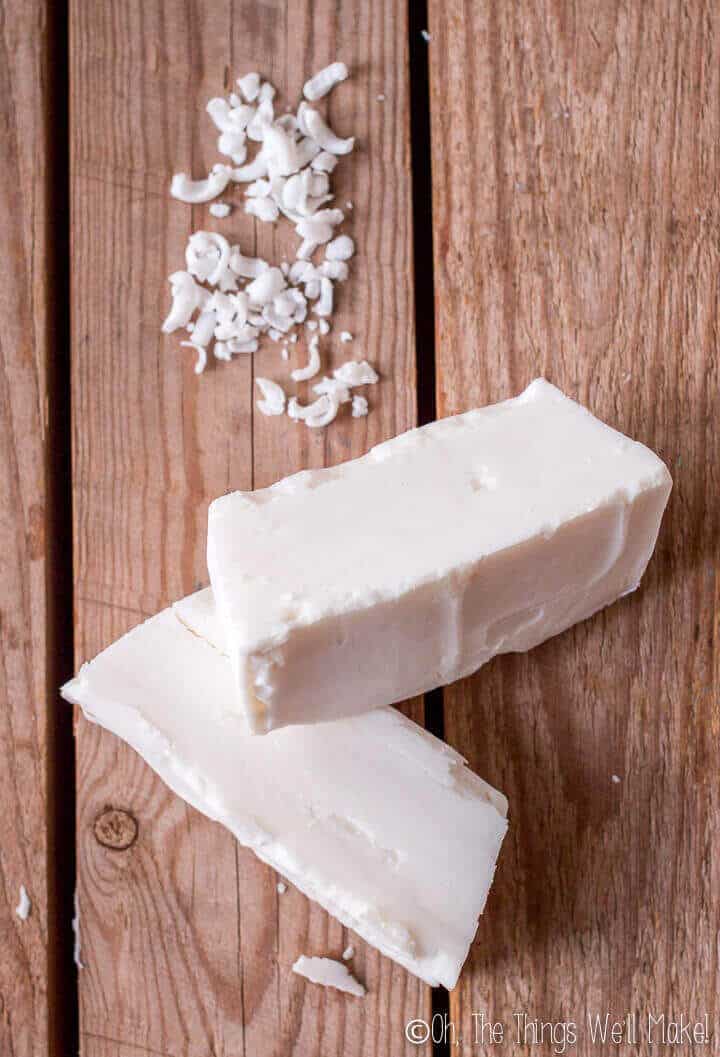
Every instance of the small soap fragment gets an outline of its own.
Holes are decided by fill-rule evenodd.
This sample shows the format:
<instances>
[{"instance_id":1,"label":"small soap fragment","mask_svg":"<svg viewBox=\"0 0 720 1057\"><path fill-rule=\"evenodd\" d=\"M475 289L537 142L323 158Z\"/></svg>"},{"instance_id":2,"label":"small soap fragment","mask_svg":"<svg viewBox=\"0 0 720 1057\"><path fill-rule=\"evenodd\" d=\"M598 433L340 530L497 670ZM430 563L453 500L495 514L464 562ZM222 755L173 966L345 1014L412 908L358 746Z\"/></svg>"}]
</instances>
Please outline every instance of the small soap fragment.
<instances>
[{"instance_id":1,"label":"small soap fragment","mask_svg":"<svg viewBox=\"0 0 720 1057\"><path fill-rule=\"evenodd\" d=\"M354 947L352 945L348 945L343 952L342 955L343 960L347 961L353 958L355 953Z\"/></svg>"},{"instance_id":2,"label":"small soap fragment","mask_svg":"<svg viewBox=\"0 0 720 1057\"><path fill-rule=\"evenodd\" d=\"M73 904L74 912L71 924L73 935L73 958L75 966L80 970L84 970L85 966L81 958L80 918L79 903L79 899L77 889L75 889L73 900Z\"/></svg>"},{"instance_id":3,"label":"small soap fragment","mask_svg":"<svg viewBox=\"0 0 720 1057\"><path fill-rule=\"evenodd\" d=\"M613 784L619 784L621 783L621 779L618 775L614 774L612 776L612 780Z\"/></svg>"},{"instance_id":4,"label":"small soap fragment","mask_svg":"<svg viewBox=\"0 0 720 1057\"><path fill-rule=\"evenodd\" d=\"M352 975L345 964L333 959L317 957L310 957L303 955L297 959L292 968L293 972L303 977L311 982L336 989L358 997L365 997L366 989Z\"/></svg>"},{"instance_id":5,"label":"small soap fragment","mask_svg":"<svg viewBox=\"0 0 720 1057\"><path fill-rule=\"evenodd\" d=\"M520 397L409 431L338 467L301 472L259 492L231 493L210 504L207 563L236 681L236 709L258 734L289 724L331 720L405 699L471 674L497 654L528 650L635 589L652 553L672 482L665 466L653 452L610 428L544 380L536 380ZM334 372L336 381L355 386L376 376L370 365L350 362Z\"/></svg>"},{"instance_id":6,"label":"small soap fragment","mask_svg":"<svg viewBox=\"0 0 720 1057\"><path fill-rule=\"evenodd\" d=\"M225 218L230 214L231 208L228 203L217 203L213 202L209 207L210 214L217 218Z\"/></svg>"},{"instance_id":7,"label":"small soap fragment","mask_svg":"<svg viewBox=\"0 0 720 1057\"><path fill-rule=\"evenodd\" d=\"M253 102L259 95L261 80L259 73L254 71L248 73L236 81L242 95L248 102Z\"/></svg>"},{"instance_id":8,"label":"small soap fragment","mask_svg":"<svg viewBox=\"0 0 720 1057\"><path fill-rule=\"evenodd\" d=\"M225 190L230 180L230 170L226 167L220 166L203 180L192 180L188 174L182 173L177 173L172 177L170 192L173 197L181 201L191 204L204 203L210 201Z\"/></svg>"},{"instance_id":9,"label":"small soap fragment","mask_svg":"<svg viewBox=\"0 0 720 1057\"><path fill-rule=\"evenodd\" d=\"M287 885L281 881L277 883L276 887L278 894L284 894L287 890Z\"/></svg>"},{"instance_id":10,"label":"small soap fragment","mask_svg":"<svg viewBox=\"0 0 720 1057\"><path fill-rule=\"evenodd\" d=\"M268 416L275 416L284 414L286 403L286 396L281 386L277 383L265 378L259 377L255 379L256 383L261 390L263 398L257 401L256 405L263 415Z\"/></svg>"},{"instance_id":11,"label":"small soap fragment","mask_svg":"<svg viewBox=\"0 0 720 1057\"><path fill-rule=\"evenodd\" d=\"M348 78L348 69L344 62L334 62L317 73L304 84L303 93L307 100L313 102L325 96L334 86Z\"/></svg>"},{"instance_id":12,"label":"small soap fragment","mask_svg":"<svg viewBox=\"0 0 720 1057\"><path fill-rule=\"evenodd\" d=\"M368 403L367 398L361 395L354 395L352 398L351 413L353 418L365 417L368 413Z\"/></svg>"},{"instance_id":13,"label":"small soap fragment","mask_svg":"<svg viewBox=\"0 0 720 1057\"><path fill-rule=\"evenodd\" d=\"M507 827L505 798L469 770L456 752L394 709L385 708L335 723L289 727L262 738L252 737L232 705L233 679L210 589L177 603L129 632L85 666L62 691L65 698L83 709L86 715L129 743L176 793L205 814L223 824L287 882L315 900L346 927L431 985L454 986L474 935L493 879L497 856Z\"/></svg>"},{"instance_id":14,"label":"small soap fragment","mask_svg":"<svg viewBox=\"0 0 720 1057\"><path fill-rule=\"evenodd\" d=\"M333 372L334 377L345 384L351 386L356 386L368 384L376 384L379 377L377 373L373 367L365 361L348 361L342 365Z\"/></svg>"},{"instance_id":15,"label":"small soap fragment","mask_svg":"<svg viewBox=\"0 0 720 1057\"><path fill-rule=\"evenodd\" d=\"M25 921L28 919L31 911L31 902L24 884L20 886L20 895L19 902L15 910L16 914L20 920Z\"/></svg>"}]
</instances>

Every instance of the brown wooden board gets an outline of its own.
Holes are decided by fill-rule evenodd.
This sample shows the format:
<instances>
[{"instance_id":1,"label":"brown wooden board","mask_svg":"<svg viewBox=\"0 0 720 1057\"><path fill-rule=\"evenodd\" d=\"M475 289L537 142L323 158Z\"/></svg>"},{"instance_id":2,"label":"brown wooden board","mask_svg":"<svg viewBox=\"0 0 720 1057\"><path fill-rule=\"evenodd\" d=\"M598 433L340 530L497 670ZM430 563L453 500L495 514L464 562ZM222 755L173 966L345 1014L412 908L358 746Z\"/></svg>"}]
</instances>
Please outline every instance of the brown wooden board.
<instances>
[{"instance_id":1,"label":"brown wooden board","mask_svg":"<svg viewBox=\"0 0 720 1057\"><path fill-rule=\"evenodd\" d=\"M48 476L53 462L49 394L54 347L50 332L52 317L52 260L48 170L51 163L50 126L52 110L49 44L45 3L0 4L0 151L4 172L0 195L0 217L4 262L0 301L0 1055L46 1055L56 1043L48 978L53 969L48 945L55 935L53 892L46 870L48 855L53 853L51 765L56 697L48 651L52 646L52 506ZM30 916L24 921L16 914L22 884L31 900Z\"/></svg>"},{"instance_id":2,"label":"brown wooden board","mask_svg":"<svg viewBox=\"0 0 720 1057\"><path fill-rule=\"evenodd\" d=\"M72 257L76 661L86 660L139 620L206 582L205 550L207 503L229 489L260 487L298 469L342 461L415 422L407 33L405 7L391 2L184 2L104 4L75 0L71 3ZM279 896L276 876L224 832L172 795L131 750L82 719L78 728L78 827L79 895L83 969L80 973L81 1035L84 1055L148 1052L177 1057L289 1054L384 1054L404 1049L404 1022L429 1010L429 989L355 938L354 969L370 990L363 1003L305 984L289 970L299 953L339 955L348 941L344 928L293 889ZM338 421L327 431L312 432L285 419L265 419L254 409L256 375L285 380L307 351L299 346L289 365L283 364L277 345L193 375L194 354L159 332L169 301L166 276L183 266L186 237L199 227L231 232L244 248L277 261L298 242L287 225L272 230L243 215L241 189L232 194L237 206L229 220L215 221L204 207L191 208L169 198L170 175L182 170L202 176L217 159L215 131L204 110L208 99L229 90L235 77L256 68L275 83L282 100L296 105L305 78L338 56L352 66L352 79L330 98L329 114L340 133L357 135L360 149L337 172L338 202L353 201L351 230L359 246L350 282L341 288L333 332L322 344L329 366L350 356L336 337L345 326L357 336L352 350L377 363L384 380L372 393L368 419ZM120 831L138 835L123 851L108 847L95 820L109 807L121 811Z\"/></svg>"},{"instance_id":3,"label":"brown wooden board","mask_svg":"<svg viewBox=\"0 0 720 1057\"><path fill-rule=\"evenodd\" d=\"M609 423L652 447L665 459L676 482L656 553L639 592L527 655L503 657L444 693L446 734L476 770L509 796L511 829L471 959L450 1001L453 1026L470 1047L482 1012L506 1025L505 1053L552 1052L552 1046L516 1045L516 1012L549 1022L576 1021L579 1056L611 1051L591 1044L586 1017L635 1012L644 1025L649 1012L700 1019L707 1013L715 1041L679 1052L713 1052L718 1044L719 841L717 664L718 474L718 338L720 87L720 10L715 3L474 3L430 2L438 414L443 416L515 395L536 375L544 375ZM624 1041L612 1053L650 1052L646 1035L634 1050Z\"/></svg>"}]
</instances>

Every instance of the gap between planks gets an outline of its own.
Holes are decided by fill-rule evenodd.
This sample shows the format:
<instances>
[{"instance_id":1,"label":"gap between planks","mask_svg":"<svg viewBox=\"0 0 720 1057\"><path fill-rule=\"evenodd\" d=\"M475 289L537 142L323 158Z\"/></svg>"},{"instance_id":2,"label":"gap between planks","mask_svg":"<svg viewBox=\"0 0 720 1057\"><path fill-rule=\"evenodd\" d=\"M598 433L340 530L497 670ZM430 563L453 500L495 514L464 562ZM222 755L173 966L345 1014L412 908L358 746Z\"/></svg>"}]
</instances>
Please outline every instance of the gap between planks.
<instances>
[{"instance_id":1,"label":"gap between planks","mask_svg":"<svg viewBox=\"0 0 720 1057\"><path fill-rule=\"evenodd\" d=\"M433 217L432 212L432 164L428 41L422 36L428 25L427 0L408 0L411 173L413 231L413 270L415 318L417 418L418 427L434 421L437 415L435 342ZM424 694L424 715L426 730L444 741L444 699L442 687ZM449 1023L450 1009L449 991L443 987L435 987L431 993L431 1025ZM436 1042L434 1029L432 1035L432 1057L449 1057L450 1049L446 1031L442 1031Z\"/></svg>"},{"instance_id":2,"label":"gap between planks","mask_svg":"<svg viewBox=\"0 0 720 1057\"><path fill-rule=\"evenodd\" d=\"M45 337L48 394L46 451L47 645L46 664L47 706L47 848L48 928L47 967L49 1057L68 1057L79 1053L77 969L74 962L72 925L75 881L75 757L72 709L59 696L59 686L73 675L73 577L71 459L70 328L69 87L68 79L69 43L67 2L47 4L44 66L48 165L45 174L48 241L46 263L46 281L49 294L48 331Z\"/></svg>"}]
</instances>

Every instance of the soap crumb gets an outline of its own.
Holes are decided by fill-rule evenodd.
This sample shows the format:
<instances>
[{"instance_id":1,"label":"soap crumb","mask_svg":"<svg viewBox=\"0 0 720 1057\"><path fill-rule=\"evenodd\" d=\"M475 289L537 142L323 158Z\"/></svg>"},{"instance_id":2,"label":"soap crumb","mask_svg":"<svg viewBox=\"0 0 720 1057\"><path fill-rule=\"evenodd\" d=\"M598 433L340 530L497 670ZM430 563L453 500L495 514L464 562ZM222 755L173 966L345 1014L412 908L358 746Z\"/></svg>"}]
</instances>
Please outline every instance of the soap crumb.
<instances>
[{"instance_id":1,"label":"soap crumb","mask_svg":"<svg viewBox=\"0 0 720 1057\"><path fill-rule=\"evenodd\" d=\"M292 966L292 971L313 983L319 984L326 987L331 987L358 997L364 997L366 993L365 987L356 980L349 971L346 965L333 959L301 955Z\"/></svg>"},{"instance_id":2,"label":"soap crumb","mask_svg":"<svg viewBox=\"0 0 720 1057\"><path fill-rule=\"evenodd\" d=\"M610 777L612 777L612 782L615 784L620 784L621 780L621 779L618 775L614 774Z\"/></svg>"},{"instance_id":3,"label":"soap crumb","mask_svg":"<svg viewBox=\"0 0 720 1057\"><path fill-rule=\"evenodd\" d=\"M428 44L432 39L431 35L427 29L421 30L421 35L423 39Z\"/></svg>"},{"instance_id":4,"label":"soap crumb","mask_svg":"<svg viewBox=\"0 0 720 1057\"><path fill-rule=\"evenodd\" d=\"M348 343L353 341L353 335L348 331L342 331L340 335L340 340L344 343Z\"/></svg>"},{"instance_id":5,"label":"soap crumb","mask_svg":"<svg viewBox=\"0 0 720 1057\"><path fill-rule=\"evenodd\" d=\"M217 218L225 218L230 214L231 208L229 204L220 202L216 203L212 203L209 208L209 211L211 215Z\"/></svg>"},{"instance_id":6,"label":"soap crumb","mask_svg":"<svg viewBox=\"0 0 720 1057\"><path fill-rule=\"evenodd\" d=\"M351 414L353 418L363 417L367 415L369 407L367 398L361 395L353 395L352 397Z\"/></svg>"},{"instance_id":7,"label":"soap crumb","mask_svg":"<svg viewBox=\"0 0 720 1057\"><path fill-rule=\"evenodd\" d=\"M342 957L345 962L353 958L355 953L354 947L352 945L348 945L342 953Z\"/></svg>"},{"instance_id":8,"label":"soap crumb","mask_svg":"<svg viewBox=\"0 0 720 1057\"><path fill-rule=\"evenodd\" d=\"M15 909L16 914L20 920L25 921L27 920L30 914L32 905L25 886L21 884L20 889L20 896L18 905Z\"/></svg>"},{"instance_id":9,"label":"soap crumb","mask_svg":"<svg viewBox=\"0 0 720 1057\"><path fill-rule=\"evenodd\" d=\"M384 102L385 100L385 94L382 93L377 95L377 98L376 96L378 102Z\"/></svg>"},{"instance_id":10,"label":"soap crumb","mask_svg":"<svg viewBox=\"0 0 720 1057\"><path fill-rule=\"evenodd\" d=\"M277 883L276 887L278 894L284 894L287 890L287 885L281 881Z\"/></svg>"},{"instance_id":11,"label":"soap crumb","mask_svg":"<svg viewBox=\"0 0 720 1057\"><path fill-rule=\"evenodd\" d=\"M85 966L81 959L80 922L78 893L76 888L74 895L73 906L74 904L74 914L71 925L74 936L73 955L74 963L78 969L84 969Z\"/></svg>"},{"instance_id":12,"label":"soap crumb","mask_svg":"<svg viewBox=\"0 0 720 1057\"><path fill-rule=\"evenodd\" d=\"M354 204L352 201L348 200L346 203L346 208L351 211L354 209Z\"/></svg>"}]
</instances>

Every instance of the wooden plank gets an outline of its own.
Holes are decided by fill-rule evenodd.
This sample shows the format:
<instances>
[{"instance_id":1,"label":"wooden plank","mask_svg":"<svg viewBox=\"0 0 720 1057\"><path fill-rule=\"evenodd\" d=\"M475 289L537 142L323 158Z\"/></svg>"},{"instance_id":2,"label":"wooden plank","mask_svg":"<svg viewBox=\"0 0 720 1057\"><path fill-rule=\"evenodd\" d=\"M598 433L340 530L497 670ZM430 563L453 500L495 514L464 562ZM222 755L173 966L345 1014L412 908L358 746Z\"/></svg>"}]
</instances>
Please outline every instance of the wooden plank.
<instances>
[{"instance_id":1,"label":"wooden plank","mask_svg":"<svg viewBox=\"0 0 720 1057\"><path fill-rule=\"evenodd\" d=\"M129 626L205 581L206 514L209 500L229 489L264 485L291 471L344 459L414 423L415 391L410 216L406 11L388 0L257 4L219 0L199 6L182 0L106 5L74 0L71 15L74 240L73 377L77 660L90 657ZM81 720L78 731L79 893L85 968L81 975L81 1031L86 1055L138 1049L170 1055L386 1053L389 1039L403 1045L404 1023L429 1009L429 989L358 941L354 967L371 992L362 1004L307 985L289 972L298 953L340 953L347 941L344 929L293 889L279 896L276 876L223 832L171 795L128 748ZM324 434L253 413L255 375L288 379L276 346L194 377L190 353L158 333L167 299L165 277L180 266L188 233L204 226L234 232L244 249L277 261L297 243L285 228L256 227L239 207L225 224L170 200L166 190L172 171L205 172L217 159L214 131L203 109L208 98L223 92L235 77L256 67L272 79L284 99L295 104L306 76L338 55L353 67L354 77L329 103L332 121L360 138L361 150L338 171L338 201L352 200L359 251L351 281L341 290L334 334L346 326L359 338L353 349L377 363L384 377L367 420L339 422ZM109 805L124 812L139 836L121 852L99 844L93 823ZM325 342L335 364L345 358L336 337Z\"/></svg>"},{"instance_id":2,"label":"wooden plank","mask_svg":"<svg viewBox=\"0 0 720 1057\"><path fill-rule=\"evenodd\" d=\"M51 344L53 263L49 211L51 196L47 176L52 157L50 134L52 107L46 4L29 0L24 4L0 4L0 153L5 171L0 193L0 229L3 233L4 265L0 296L0 800L0 1048L2 1055L49 1054L56 1041L49 990L49 938L55 938L53 891L47 872L52 795L50 762L57 698L53 681L57 669L47 651L52 645L52 548L53 514L48 472L52 462L52 424L48 404L53 373ZM26 887L32 906L26 922L16 915L21 885Z\"/></svg>"},{"instance_id":3,"label":"wooden plank","mask_svg":"<svg viewBox=\"0 0 720 1057\"><path fill-rule=\"evenodd\" d=\"M711 2L683 5L657 0L640 5L430 2L438 414L446 415L513 395L542 373L611 424L650 445L667 461L676 482L657 551L640 592L526 656L504 657L445 693L446 734L481 774L509 794L512 827L469 967L451 998L452 1019L466 1039L474 1035L473 1011L486 1011L514 1031L516 1010L549 1021L577 1021L579 1056L596 1052L587 1033L586 1014L662 1011L709 1017L717 1032L720 835L716 748L719 720L717 693L718 444L718 143L720 139L720 9Z\"/></svg>"}]
</instances>

